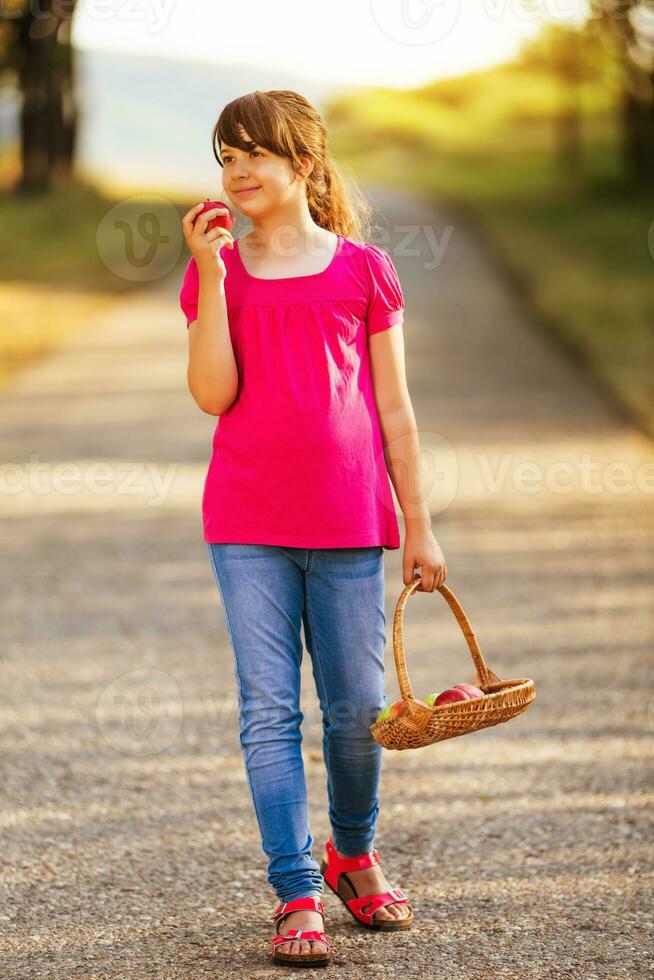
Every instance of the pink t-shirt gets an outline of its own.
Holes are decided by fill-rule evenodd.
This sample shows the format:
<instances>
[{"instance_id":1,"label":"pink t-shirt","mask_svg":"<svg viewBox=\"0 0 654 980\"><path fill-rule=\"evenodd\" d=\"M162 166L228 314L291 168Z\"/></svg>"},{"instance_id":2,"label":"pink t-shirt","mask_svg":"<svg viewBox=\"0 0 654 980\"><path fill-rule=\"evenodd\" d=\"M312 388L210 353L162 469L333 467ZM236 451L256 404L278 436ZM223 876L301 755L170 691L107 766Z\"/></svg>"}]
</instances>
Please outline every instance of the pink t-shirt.
<instances>
[{"instance_id":1,"label":"pink t-shirt","mask_svg":"<svg viewBox=\"0 0 654 980\"><path fill-rule=\"evenodd\" d=\"M338 548L382 545L386 549L399 549L400 536L375 400L366 337L403 321L404 298L397 274L389 254L373 244L360 243L339 235L335 254L323 272L297 277L263 279L247 273L235 239L233 250L223 246L220 253L226 267L225 291L229 329L239 376L237 397L228 410L218 417L202 501L204 541L277 545L307 548ZM188 324L197 318L199 278L194 257L188 261L179 299Z\"/></svg>"}]
</instances>

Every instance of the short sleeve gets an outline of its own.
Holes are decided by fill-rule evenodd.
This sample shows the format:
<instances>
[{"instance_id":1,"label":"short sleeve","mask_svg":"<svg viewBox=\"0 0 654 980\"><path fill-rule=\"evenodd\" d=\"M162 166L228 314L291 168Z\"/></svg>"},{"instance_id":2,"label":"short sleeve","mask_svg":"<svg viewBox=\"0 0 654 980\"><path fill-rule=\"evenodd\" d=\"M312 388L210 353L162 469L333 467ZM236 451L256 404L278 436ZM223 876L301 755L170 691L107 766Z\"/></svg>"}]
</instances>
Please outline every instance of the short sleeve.
<instances>
[{"instance_id":1,"label":"short sleeve","mask_svg":"<svg viewBox=\"0 0 654 980\"><path fill-rule=\"evenodd\" d=\"M187 327L197 318L199 285L199 275L195 258L191 256L186 269L180 293L180 305L186 316L187 322Z\"/></svg>"},{"instance_id":2,"label":"short sleeve","mask_svg":"<svg viewBox=\"0 0 654 980\"><path fill-rule=\"evenodd\" d=\"M367 334L379 332L404 321L404 298L399 278L393 263L387 252L372 244L365 243L365 254L368 267L369 283L369 302L367 312Z\"/></svg>"}]
</instances>

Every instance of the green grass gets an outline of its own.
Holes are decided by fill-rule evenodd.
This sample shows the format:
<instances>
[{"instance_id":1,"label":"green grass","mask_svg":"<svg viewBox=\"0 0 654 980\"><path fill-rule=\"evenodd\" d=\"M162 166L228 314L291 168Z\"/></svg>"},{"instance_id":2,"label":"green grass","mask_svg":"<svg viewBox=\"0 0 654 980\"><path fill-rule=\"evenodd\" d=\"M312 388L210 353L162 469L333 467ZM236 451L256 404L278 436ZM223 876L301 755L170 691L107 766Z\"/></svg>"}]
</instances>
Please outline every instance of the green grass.
<instances>
[{"instance_id":1,"label":"green grass","mask_svg":"<svg viewBox=\"0 0 654 980\"><path fill-rule=\"evenodd\" d=\"M169 197L162 199L154 194L138 201L130 195L112 195L82 181L74 181L43 194L25 196L0 188L0 221L4 230L0 243L0 281L40 282L82 290L96 290L112 295L128 294L153 282L169 268L171 255L178 260L185 247L179 223L183 206ZM138 263L148 251L149 235L158 247L147 267L139 268ZM115 220L131 226L132 232L115 227ZM128 242L136 261L131 264L128 258ZM166 235L169 241L160 241Z\"/></svg>"},{"instance_id":2,"label":"green grass","mask_svg":"<svg viewBox=\"0 0 654 980\"><path fill-rule=\"evenodd\" d=\"M180 275L186 251L179 220L189 204L167 197L163 202L154 198L144 207L129 194L107 192L81 180L54 187L48 193L25 196L7 189L15 176L15 149L0 160L0 222L3 232L0 243L0 387L4 386L16 373L92 323L92 317L106 311L129 295L154 285L165 275ZM143 262L151 239L154 243L150 261ZM129 249L125 244L131 233L135 232ZM114 221L125 222L116 229ZM137 235L141 226L144 238Z\"/></svg>"},{"instance_id":3,"label":"green grass","mask_svg":"<svg viewBox=\"0 0 654 980\"><path fill-rule=\"evenodd\" d=\"M345 158L355 177L399 188L407 186L458 209L474 224L530 307L537 322L576 358L632 420L654 437L654 231L648 232L654 216L654 190L632 187L622 178L617 111L610 111L611 87L584 88L583 151L579 175L571 179L555 154L557 87L532 72L514 70L512 88L506 83L512 70L504 67L442 82L415 91L399 93L385 117L381 110L388 93L375 91L366 100L360 91L343 97L326 112L334 155ZM401 124L394 123L390 110L403 112Z\"/></svg>"},{"instance_id":4,"label":"green grass","mask_svg":"<svg viewBox=\"0 0 654 980\"><path fill-rule=\"evenodd\" d=\"M654 437L654 288L654 257L648 249L648 228L654 214L654 195L645 209L641 196L627 192L611 195L596 187L583 194L553 196L523 208L477 206L475 210L490 241L542 322L644 430Z\"/></svg>"}]
</instances>

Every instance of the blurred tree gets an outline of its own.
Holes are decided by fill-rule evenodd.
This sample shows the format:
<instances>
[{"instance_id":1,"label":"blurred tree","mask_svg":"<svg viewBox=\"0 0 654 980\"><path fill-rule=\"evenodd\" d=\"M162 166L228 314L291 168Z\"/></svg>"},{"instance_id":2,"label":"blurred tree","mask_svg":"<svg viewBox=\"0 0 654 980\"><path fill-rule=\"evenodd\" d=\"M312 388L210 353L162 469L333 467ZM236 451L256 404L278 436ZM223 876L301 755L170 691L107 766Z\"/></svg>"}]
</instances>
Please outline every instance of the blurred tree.
<instances>
[{"instance_id":1,"label":"blurred tree","mask_svg":"<svg viewBox=\"0 0 654 980\"><path fill-rule=\"evenodd\" d=\"M53 178L67 179L72 174L78 113L75 97L74 72L74 55L69 32L77 0L2 0L2 14L0 20L0 65L4 82L8 75L21 92L20 131L21 175L15 189L24 193L43 192L51 186Z\"/></svg>"},{"instance_id":2,"label":"blurred tree","mask_svg":"<svg viewBox=\"0 0 654 980\"><path fill-rule=\"evenodd\" d=\"M591 13L605 31L618 40L622 72L622 88L623 157L626 174L631 179L650 184L654 183L654 0L591 0Z\"/></svg>"},{"instance_id":3,"label":"blurred tree","mask_svg":"<svg viewBox=\"0 0 654 980\"><path fill-rule=\"evenodd\" d=\"M538 36L522 44L516 64L534 70L540 70L554 76L560 82L561 104L560 110L555 117L555 140L556 154L566 175L576 178L580 176L582 167L583 133L583 89L585 85L598 81L610 71L611 56L603 37L594 24L588 22L579 27L552 23L545 23Z\"/></svg>"}]
</instances>

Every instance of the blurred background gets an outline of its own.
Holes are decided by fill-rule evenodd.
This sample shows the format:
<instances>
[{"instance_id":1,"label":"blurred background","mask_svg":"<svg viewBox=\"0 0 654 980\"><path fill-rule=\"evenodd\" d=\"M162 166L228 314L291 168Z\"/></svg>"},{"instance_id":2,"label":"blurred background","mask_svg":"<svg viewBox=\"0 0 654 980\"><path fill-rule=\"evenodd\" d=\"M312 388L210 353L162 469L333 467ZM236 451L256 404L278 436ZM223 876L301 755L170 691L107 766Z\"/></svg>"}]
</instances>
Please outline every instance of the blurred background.
<instances>
[{"instance_id":1,"label":"blurred background","mask_svg":"<svg viewBox=\"0 0 654 980\"><path fill-rule=\"evenodd\" d=\"M644 430L654 433L654 298L651 286L654 257L654 14L651 3L626 0L575 0L557 5L524 0L497 9L481 2L403 5L337 3L310 8L293 0L277 6L253 0L247 17L209 1L137 6L131 14L121 1L98 4L5 1L0 26L0 169L1 269L0 382L84 324L91 314L147 280L179 275L179 266L168 268L181 244L178 228L146 270L125 259L128 237L135 251L148 246L149 222L138 228L145 193L161 227L170 223L170 204L181 215L192 202L220 192L220 170L210 151L210 130L224 103L249 90L282 87L300 90L323 111L331 134L331 150L357 180L419 191L466 211L529 303L541 326L555 335ZM102 222L115 205L121 205L121 228Z\"/></svg>"},{"instance_id":2,"label":"blurred background","mask_svg":"<svg viewBox=\"0 0 654 980\"><path fill-rule=\"evenodd\" d=\"M534 677L537 701L511 723L411 752L385 752L379 834L389 878L416 902L420 923L401 949L364 940L327 895L343 976L628 980L648 975L644 936L651 930L654 526L654 5L651 0L511 0L252 0L242 8L206 0L3 1L0 5L0 735L0 973L5 977L266 977L267 926L274 905L241 759L230 641L202 539L201 498L217 419L200 411L186 388L187 331L178 296L188 255L179 220L194 202L221 195L221 170L211 153L211 129L226 102L255 89L295 88L324 113L335 160L375 205L372 242L390 251L404 288L407 375L420 435L425 494L448 568L447 584L461 602L491 668L502 677ZM441 597L415 594L407 606L405 645L416 697L474 678L462 634ZM328 833L320 709L307 657L303 661L304 753L316 857ZM389 626L403 585L400 549L385 553L388 701L398 698Z\"/></svg>"}]
</instances>

